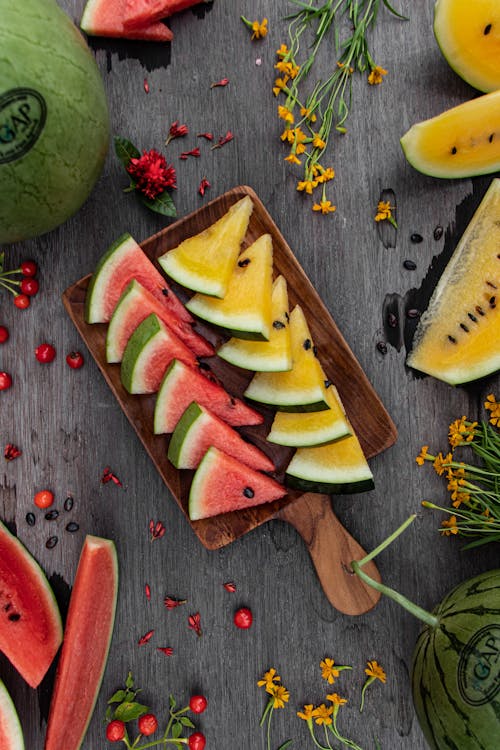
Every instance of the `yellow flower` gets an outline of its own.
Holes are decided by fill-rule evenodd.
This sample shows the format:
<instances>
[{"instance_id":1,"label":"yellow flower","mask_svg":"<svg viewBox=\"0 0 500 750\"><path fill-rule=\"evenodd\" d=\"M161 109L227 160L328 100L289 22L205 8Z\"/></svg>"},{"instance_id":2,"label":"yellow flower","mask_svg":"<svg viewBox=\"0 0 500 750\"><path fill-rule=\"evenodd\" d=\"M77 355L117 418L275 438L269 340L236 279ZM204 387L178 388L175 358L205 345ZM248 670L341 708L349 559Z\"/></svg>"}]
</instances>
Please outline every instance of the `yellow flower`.
<instances>
[{"instance_id":1,"label":"yellow flower","mask_svg":"<svg viewBox=\"0 0 500 750\"><path fill-rule=\"evenodd\" d=\"M278 107L278 113L279 117L289 123L293 124L294 122L294 117L292 113L287 107L281 105L279 106Z\"/></svg>"},{"instance_id":2,"label":"yellow flower","mask_svg":"<svg viewBox=\"0 0 500 750\"><path fill-rule=\"evenodd\" d=\"M332 724L331 716L333 712L334 708L333 706L328 707L324 704L321 705L314 709L312 714L315 720L316 724L321 725L328 725Z\"/></svg>"},{"instance_id":3,"label":"yellow flower","mask_svg":"<svg viewBox=\"0 0 500 750\"><path fill-rule=\"evenodd\" d=\"M333 684L335 679L339 676L340 672L341 671L334 666L335 663L334 660L329 658L326 658L320 662L320 667L322 672L322 676L329 684Z\"/></svg>"},{"instance_id":4,"label":"yellow flower","mask_svg":"<svg viewBox=\"0 0 500 750\"><path fill-rule=\"evenodd\" d=\"M386 683L386 675L384 669L375 661L367 661L367 668L364 669L365 673L369 677L380 680L382 683Z\"/></svg>"},{"instance_id":5,"label":"yellow flower","mask_svg":"<svg viewBox=\"0 0 500 750\"><path fill-rule=\"evenodd\" d=\"M319 134L315 134L313 138L312 144L314 148L323 149L326 147L326 142L320 138Z\"/></svg>"},{"instance_id":6,"label":"yellow flower","mask_svg":"<svg viewBox=\"0 0 500 750\"><path fill-rule=\"evenodd\" d=\"M335 172L334 172L333 168L326 168L323 172L321 176L322 177L322 181L325 182L332 180L335 176Z\"/></svg>"},{"instance_id":7,"label":"yellow flower","mask_svg":"<svg viewBox=\"0 0 500 750\"><path fill-rule=\"evenodd\" d=\"M279 682L281 678L277 674L276 670L274 668L270 668L264 675L262 679L257 682L258 687L266 687L266 689L275 682Z\"/></svg>"},{"instance_id":8,"label":"yellow flower","mask_svg":"<svg viewBox=\"0 0 500 750\"><path fill-rule=\"evenodd\" d=\"M456 516L452 515L448 520L444 520L441 525L444 527L441 531L442 534L447 536L452 534L455 535L459 533L459 530L457 526L457 520Z\"/></svg>"},{"instance_id":9,"label":"yellow flower","mask_svg":"<svg viewBox=\"0 0 500 750\"><path fill-rule=\"evenodd\" d=\"M286 128L283 132L280 137L283 142L287 141L289 144L293 144L295 140L294 132L294 128Z\"/></svg>"},{"instance_id":10,"label":"yellow flower","mask_svg":"<svg viewBox=\"0 0 500 750\"><path fill-rule=\"evenodd\" d=\"M338 61L337 62L337 67L341 69L344 69L346 66L346 64L342 62ZM349 69L349 73L351 74L354 72L354 68L350 66Z\"/></svg>"},{"instance_id":11,"label":"yellow flower","mask_svg":"<svg viewBox=\"0 0 500 750\"><path fill-rule=\"evenodd\" d=\"M306 721L310 721L313 717L313 713L314 713L312 704L309 704L304 706L304 708L303 712L297 712L297 716L302 719Z\"/></svg>"},{"instance_id":12,"label":"yellow flower","mask_svg":"<svg viewBox=\"0 0 500 750\"><path fill-rule=\"evenodd\" d=\"M434 460L433 465L434 469L439 476L443 475L447 467L444 465L451 463L453 459L452 453L448 453L444 458L441 451Z\"/></svg>"},{"instance_id":13,"label":"yellow flower","mask_svg":"<svg viewBox=\"0 0 500 750\"><path fill-rule=\"evenodd\" d=\"M296 73L298 72L298 68L288 61L287 62L283 61L278 61L274 67L282 73L292 78L296 77ZM295 73L294 71L296 69Z\"/></svg>"},{"instance_id":14,"label":"yellow flower","mask_svg":"<svg viewBox=\"0 0 500 750\"><path fill-rule=\"evenodd\" d=\"M459 508L462 503L467 504L469 503L471 497L469 493L463 492L459 492L456 494L456 498L453 499L453 495L452 494L453 503L452 501L452 506L457 509Z\"/></svg>"},{"instance_id":15,"label":"yellow flower","mask_svg":"<svg viewBox=\"0 0 500 750\"><path fill-rule=\"evenodd\" d=\"M289 693L287 689L282 685L271 684L265 689L271 696L273 700L273 709L284 708L285 704L289 701Z\"/></svg>"},{"instance_id":16,"label":"yellow flower","mask_svg":"<svg viewBox=\"0 0 500 750\"><path fill-rule=\"evenodd\" d=\"M347 699L340 697L337 693L333 693L326 696L327 700L331 701L334 705L338 706L348 703Z\"/></svg>"},{"instance_id":17,"label":"yellow flower","mask_svg":"<svg viewBox=\"0 0 500 750\"><path fill-rule=\"evenodd\" d=\"M390 205L391 202L379 201L377 207L377 212L374 218L376 222L387 220L390 220L392 217L392 210L395 208Z\"/></svg>"},{"instance_id":18,"label":"yellow flower","mask_svg":"<svg viewBox=\"0 0 500 750\"><path fill-rule=\"evenodd\" d=\"M297 184L297 191L302 192L302 191L310 195L311 195L314 188L317 187L318 181L314 180L307 180L303 181L299 181Z\"/></svg>"},{"instance_id":19,"label":"yellow flower","mask_svg":"<svg viewBox=\"0 0 500 750\"><path fill-rule=\"evenodd\" d=\"M305 117L309 121L314 123L317 119L317 115L312 112L310 108L302 107L301 106L300 112L301 116Z\"/></svg>"},{"instance_id":20,"label":"yellow flower","mask_svg":"<svg viewBox=\"0 0 500 750\"><path fill-rule=\"evenodd\" d=\"M257 20L253 22L251 27L253 32L251 39L256 39L263 38L267 35L268 31L267 25L269 20L265 17L260 24Z\"/></svg>"},{"instance_id":21,"label":"yellow flower","mask_svg":"<svg viewBox=\"0 0 500 750\"><path fill-rule=\"evenodd\" d=\"M284 160L291 163L299 165L301 164L301 162L296 156L294 153L290 153Z\"/></svg>"},{"instance_id":22,"label":"yellow flower","mask_svg":"<svg viewBox=\"0 0 500 750\"><path fill-rule=\"evenodd\" d=\"M462 418L456 420L449 425L449 431L448 435L450 444L452 448L456 447L462 444L464 440L464 434L467 428L465 424L466 418L464 415Z\"/></svg>"},{"instance_id":23,"label":"yellow flower","mask_svg":"<svg viewBox=\"0 0 500 750\"><path fill-rule=\"evenodd\" d=\"M491 412L489 422L495 426L498 426L500 421L500 402L498 402L493 394L489 394L486 401L484 403L485 409Z\"/></svg>"},{"instance_id":24,"label":"yellow flower","mask_svg":"<svg viewBox=\"0 0 500 750\"><path fill-rule=\"evenodd\" d=\"M297 143L295 149L295 153L299 155L305 152L306 150L306 145L303 143Z\"/></svg>"},{"instance_id":25,"label":"yellow flower","mask_svg":"<svg viewBox=\"0 0 500 750\"><path fill-rule=\"evenodd\" d=\"M275 51L277 56L282 58L286 56L289 52L288 48L286 44L282 43L279 49Z\"/></svg>"},{"instance_id":26,"label":"yellow flower","mask_svg":"<svg viewBox=\"0 0 500 750\"><path fill-rule=\"evenodd\" d=\"M322 214L326 214L331 213L336 211L336 206L333 206L329 200L321 200L320 203L315 203L313 206L313 211L321 211Z\"/></svg>"},{"instance_id":27,"label":"yellow flower","mask_svg":"<svg viewBox=\"0 0 500 750\"><path fill-rule=\"evenodd\" d=\"M372 69L368 77L368 83L371 85L380 85L383 81L383 76L387 75L388 71L379 66L375 65Z\"/></svg>"},{"instance_id":28,"label":"yellow flower","mask_svg":"<svg viewBox=\"0 0 500 750\"><path fill-rule=\"evenodd\" d=\"M300 70L300 66L294 65L293 64L290 70L290 76L293 80L296 77Z\"/></svg>"},{"instance_id":29,"label":"yellow flower","mask_svg":"<svg viewBox=\"0 0 500 750\"><path fill-rule=\"evenodd\" d=\"M275 80L275 84L272 90L275 96L278 96L281 91L285 88L289 78L288 76L284 76L283 78L278 78Z\"/></svg>"},{"instance_id":30,"label":"yellow flower","mask_svg":"<svg viewBox=\"0 0 500 750\"><path fill-rule=\"evenodd\" d=\"M307 136L302 130L300 127L296 127L294 131L295 139L298 143L303 143L307 141Z\"/></svg>"},{"instance_id":31,"label":"yellow flower","mask_svg":"<svg viewBox=\"0 0 500 750\"><path fill-rule=\"evenodd\" d=\"M425 445L421 448L420 454L415 459L418 465L421 466L423 465L427 457L428 449L429 451L429 446Z\"/></svg>"}]
</instances>

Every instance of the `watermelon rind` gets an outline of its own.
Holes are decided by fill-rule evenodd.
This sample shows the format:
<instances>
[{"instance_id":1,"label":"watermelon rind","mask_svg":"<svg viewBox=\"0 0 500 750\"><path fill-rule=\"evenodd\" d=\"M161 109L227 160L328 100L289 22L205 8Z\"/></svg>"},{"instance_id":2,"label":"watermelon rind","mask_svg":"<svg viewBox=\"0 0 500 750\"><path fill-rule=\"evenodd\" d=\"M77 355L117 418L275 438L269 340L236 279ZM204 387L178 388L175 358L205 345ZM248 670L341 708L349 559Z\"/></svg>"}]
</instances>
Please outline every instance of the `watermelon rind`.
<instances>
[{"instance_id":1,"label":"watermelon rind","mask_svg":"<svg viewBox=\"0 0 500 750\"><path fill-rule=\"evenodd\" d=\"M65 636L58 665L51 703L44 748L48 750L79 750L86 734L95 707L107 662L114 628L118 591L118 561L114 541L87 534L81 553L70 601L65 630Z\"/></svg>"},{"instance_id":2,"label":"watermelon rind","mask_svg":"<svg viewBox=\"0 0 500 750\"><path fill-rule=\"evenodd\" d=\"M38 686L47 672L62 642L63 632L60 613L54 593L42 569L21 542L0 521L0 602L3 597L8 597L8 607L3 614L5 622L0 615L0 649L30 686L34 688ZM17 607L21 610L21 617L17 620L9 620L9 615L18 614ZM19 562L9 560L9 554L19 558ZM29 608L29 599L30 593L34 600ZM1 566L7 563L8 567L4 571Z\"/></svg>"},{"instance_id":3,"label":"watermelon rind","mask_svg":"<svg viewBox=\"0 0 500 750\"><path fill-rule=\"evenodd\" d=\"M271 472L275 469L273 462L260 450L255 446L245 441L235 430L194 401L188 407L178 422L170 440L168 452L168 459L177 469L196 469L209 447L214 446L254 469Z\"/></svg>"},{"instance_id":4,"label":"watermelon rind","mask_svg":"<svg viewBox=\"0 0 500 750\"><path fill-rule=\"evenodd\" d=\"M4 683L0 680L0 747L4 750L24 750L25 748L23 733L19 718L15 706L9 693Z\"/></svg>"},{"instance_id":5,"label":"watermelon rind","mask_svg":"<svg viewBox=\"0 0 500 750\"><path fill-rule=\"evenodd\" d=\"M130 249L135 249L136 242L129 233L124 233L113 242L99 260L90 280L86 294L85 307L85 321L90 324L101 322L108 322L104 313L103 305L105 298L105 293L108 286L112 281L115 270L123 261Z\"/></svg>"}]
</instances>

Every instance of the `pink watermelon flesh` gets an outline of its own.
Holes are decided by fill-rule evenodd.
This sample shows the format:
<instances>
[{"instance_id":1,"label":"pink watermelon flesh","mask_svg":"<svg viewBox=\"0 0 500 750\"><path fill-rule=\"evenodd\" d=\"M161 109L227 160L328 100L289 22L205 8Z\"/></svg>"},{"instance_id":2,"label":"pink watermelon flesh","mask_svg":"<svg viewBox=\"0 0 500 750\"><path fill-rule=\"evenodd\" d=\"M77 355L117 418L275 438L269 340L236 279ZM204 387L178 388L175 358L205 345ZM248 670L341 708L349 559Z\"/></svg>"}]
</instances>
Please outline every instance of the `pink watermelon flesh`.
<instances>
[{"instance_id":1,"label":"pink watermelon flesh","mask_svg":"<svg viewBox=\"0 0 500 750\"><path fill-rule=\"evenodd\" d=\"M276 500L286 495L286 489L273 479L251 469L232 457L227 455L215 447L211 447L206 453L195 474L191 487L189 499L189 516L191 520L198 520L228 512L248 508Z\"/></svg>"},{"instance_id":2,"label":"pink watermelon flesh","mask_svg":"<svg viewBox=\"0 0 500 750\"><path fill-rule=\"evenodd\" d=\"M167 42L173 40L173 33L167 26L161 23L146 23L133 28L126 27L124 23L126 0L88 0L80 25L85 32L90 35L152 41Z\"/></svg>"},{"instance_id":3,"label":"pink watermelon flesh","mask_svg":"<svg viewBox=\"0 0 500 750\"><path fill-rule=\"evenodd\" d=\"M123 312L116 325L108 329L108 338L111 334L114 340L106 342L108 350L112 348L113 356L108 362L121 362L127 343L136 327L151 313L156 313L169 329L181 339L192 351L196 356L207 357L214 355L215 351L209 342L193 330L190 324L180 319L158 301L156 297L134 279L124 291L120 301L123 305L118 304L115 310Z\"/></svg>"},{"instance_id":4,"label":"pink watermelon flesh","mask_svg":"<svg viewBox=\"0 0 500 750\"><path fill-rule=\"evenodd\" d=\"M181 361L175 361L170 366L161 385L156 402L154 429L155 434L167 434L173 432L178 421L187 407L193 401L209 409L228 424L233 426L254 425L262 424L264 420L263 416L240 400L232 396L217 382L211 379L210 373L198 368L186 367Z\"/></svg>"},{"instance_id":5,"label":"pink watermelon flesh","mask_svg":"<svg viewBox=\"0 0 500 750\"><path fill-rule=\"evenodd\" d=\"M124 24L126 28L141 26L145 24L149 24L172 15L177 12L184 10L195 5L199 4L202 0L126 0L125 4L124 19Z\"/></svg>"},{"instance_id":6,"label":"pink watermelon flesh","mask_svg":"<svg viewBox=\"0 0 500 750\"><path fill-rule=\"evenodd\" d=\"M45 675L56 654L62 640L62 626L59 611L52 591L44 574L34 559L17 539L0 522L0 649L31 687L37 687Z\"/></svg>"},{"instance_id":7,"label":"pink watermelon flesh","mask_svg":"<svg viewBox=\"0 0 500 750\"><path fill-rule=\"evenodd\" d=\"M25 750L23 735L16 709L12 700L3 682L0 679L0 750Z\"/></svg>"},{"instance_id":8,"label":"pink watermelon flesh","mask_svg":"<svg viewBox=\"0 0 500 750\"><path fill-rule=\"evenodd\" d=\"M50 709L44 750L79 750L91 719L104 673L114 624L118 587L118 567L115 547L112 541L87 535L82 551L71 596L65 629L64 640L58 665Z\"/></svg>"},{"instance_id":9,"label":"pink watermelon flesh","mask_svg":"<svg viewBox=\"0 0 500 750\"><path fill-rule=\"evenodd\" d=\"M207 451L212 446L239 460L251 468L268 472L272 472L275 468L271 459L256 447L242 438L232 427L205 408L193 402L185 411L178 423L170 441L168 457L177 468L184 469L196 469Z\"/></svg>"}]
</instances>

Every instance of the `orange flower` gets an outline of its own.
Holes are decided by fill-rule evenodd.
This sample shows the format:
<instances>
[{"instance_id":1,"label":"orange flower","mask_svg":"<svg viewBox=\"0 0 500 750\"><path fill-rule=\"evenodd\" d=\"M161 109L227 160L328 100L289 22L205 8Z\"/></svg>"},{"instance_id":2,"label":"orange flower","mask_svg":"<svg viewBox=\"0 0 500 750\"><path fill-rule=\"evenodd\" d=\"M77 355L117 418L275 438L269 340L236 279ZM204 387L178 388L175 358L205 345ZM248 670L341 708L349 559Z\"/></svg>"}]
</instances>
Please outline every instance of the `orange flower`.
<instances>
[{"instance_id":1,"label":"orange flower","mask_svg":"<svg viewBox=\"0 0 500 750\"><path fill-rule=\"evenodd\" d=\"M313 206L313 211L319 211L324 214L332 213L336 211L336 206L332 205L330 200L321 200L320 203L315 203Z\"/></svg>"},{"instance_id":2,"label":"orange flower","mask_svg":"<svg viewBox=\"0 0 500 750\"><path fill-rule=\"evenodd\" d=\"M387 75L388 71L384 69L380 66L375 65L372 69L368 77L368 83L371 85L380 85L383 81L383 76Z\"/></svg>"}]
</instances>

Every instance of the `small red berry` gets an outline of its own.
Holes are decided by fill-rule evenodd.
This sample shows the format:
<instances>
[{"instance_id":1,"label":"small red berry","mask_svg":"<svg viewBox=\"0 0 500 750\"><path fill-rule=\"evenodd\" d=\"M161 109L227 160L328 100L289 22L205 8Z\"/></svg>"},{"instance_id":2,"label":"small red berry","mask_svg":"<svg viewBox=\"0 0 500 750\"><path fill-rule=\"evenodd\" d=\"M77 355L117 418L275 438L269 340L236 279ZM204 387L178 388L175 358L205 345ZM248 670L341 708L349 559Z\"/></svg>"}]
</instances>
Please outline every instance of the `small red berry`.
<instances>
[{"instance_id":1,"label":"small red berry","mask_svg":"<svg viewBox=\"0 0 500 750\"><path fill-rule=\"evenodd\" d=\"M37 265L34 261L28 260L21 263L21 272L23 276L28 277L34 277L38 271Z\"/></svg>"},{"instance_id":2,"label":"small red berry","mask_svg":"<svg viewBox=\"0 0 500 750\"><path fill-rule=\"evenodd\" d=\"M19 309L25 309L29 307L30 305L30 297L25 294L19 294L14 297L14 305Z\"/></svg>"},{"instance_id":3,"label":"small red berry","mask_svg":"<svg viewBox=\"0 0 500 750\"><path fill-rule=\"evenodd\" d=\"M189 703L190 710L194 713L199 714L203 713L207 707L208 702L205 696L201 695L195 695L191 697Z\"/></svg>"},{"instance_id":4,"label":"small red berry","mask_svg":"<svg viewBox=\"0 0 500 750\"><path fill-rule=\"evenodd\" d=\"M113 742L121 741L125 736L125 725L123 721L119 720L114 720L107 725L106 730L106 737L108 741Z\"/></svg>"},{"instance_id":5,"label":"small red berry","mask_svg":"<svg viewBox=\"0 0 500 750\"><path fill-rule=\"evenodd\" d=\"M248 608L244 607L237 610L234 615L234 623L238 628L243 629L247 629L251 627L253 619L252 611Z\"/></svg>"},{"instance_id":6,"label":"small red berry","mask_svg":"<svg viewBox=\"0 0 500 750\"><path fill-rule=\"evenodd\" d=\"M84 359L82 354L77 351L71 351L66 357L66 361L70 368L74 369L78 369L82 367L84 363Z\"/></svg>"},{"instance_id":7,"label":"small red berry","mask_svg":"<svg viewBox=\"0 0 500 750\"><path fill-rule=\"evenodd\" d=\"M39 289L39 283L37 279L33 278L26 278L21 281L20 289L22 293L28 296L34 296L38 293Z\"/></svg>"},{"instance_id":8,"label":"small red berry","mask_svg":"<svg viewBox=\"0 0 500 750\"><path fill-rule=\"evenodd\" d=\"M54 500L54 494L49 490L43 490L36 493L34 497L34 503L38 508L45 509L49 507L53 504Z\"/></svg>"},{"instance_id":9,"label":"small red berry","mask_svg":"<svg viewBox=\"0 0 500 750\"><path fill-rule=\"evenodd\" d=\"M200 732L193 733L188 739L188 744L189 750L204 750L206 744L206 740L204 735Z\"/></svg>"},{"instance_id":10,"label":"small red berry","mask_svg":"<svg viewBox=\"0 0 500 750\"><path fill-rule=\"evenodd\" d=\"M6 372L0 372L0 391L9 389L12 385L12 377Z\"/></svg>"},{"instance_id":11,"label":"small red berry","mask_svg":"<svg viewBox=\"0 0 500 750\"><path fill-rule=\"evenodd\" d=\"M56 350L51 344L44 343L35 348L35 355L38 362L43 363L49 363L53 361L56 355Z\"/></svg>"},{"instance_id":12,"label":"small red berry","mask_svg":"<svg viewBox=\"0 0 500 750\"><path fill-rule=\"evenodd\" d=\"M145 736L149 736L153 734L157 731L158 726L158 722L154 714L145 714L139 718L138 723L139 732Z\"/></svg>"},{"instance_id":13,"label":"small red berry","mask_svg":"<svg viewBox=\"0 0 500 750\"><path fill-rule=\"evenodd\" d=\"M9 333L8 329L4 326L0 326L0 344L6 343L9 338Z\"/></svg>"}]
</instances>

